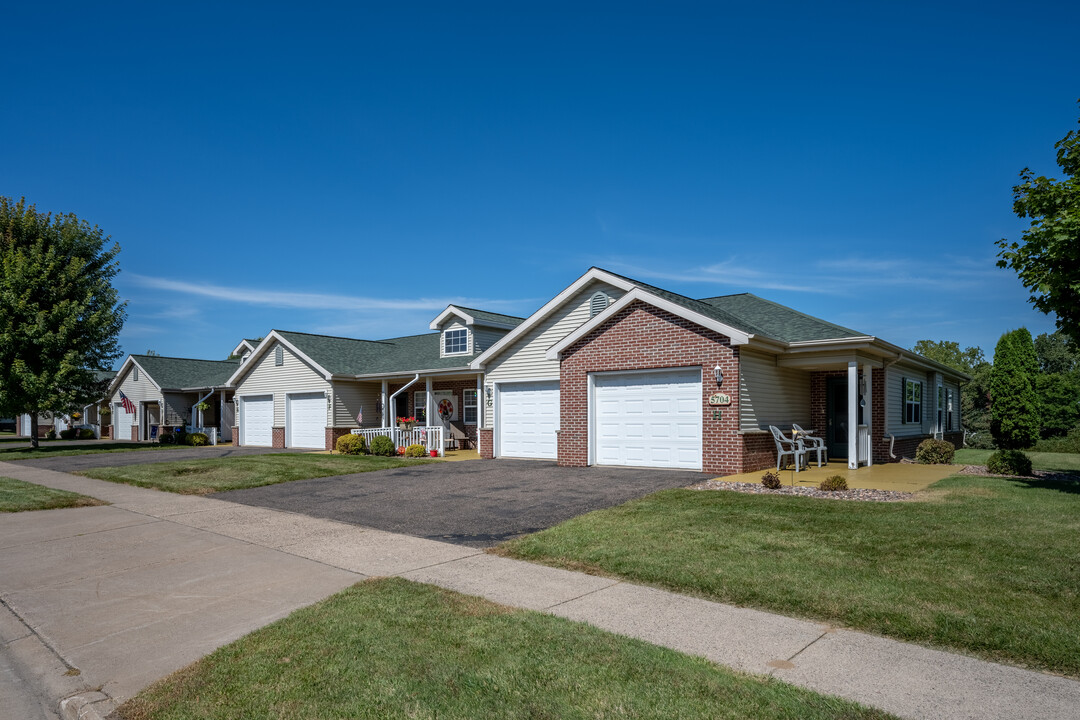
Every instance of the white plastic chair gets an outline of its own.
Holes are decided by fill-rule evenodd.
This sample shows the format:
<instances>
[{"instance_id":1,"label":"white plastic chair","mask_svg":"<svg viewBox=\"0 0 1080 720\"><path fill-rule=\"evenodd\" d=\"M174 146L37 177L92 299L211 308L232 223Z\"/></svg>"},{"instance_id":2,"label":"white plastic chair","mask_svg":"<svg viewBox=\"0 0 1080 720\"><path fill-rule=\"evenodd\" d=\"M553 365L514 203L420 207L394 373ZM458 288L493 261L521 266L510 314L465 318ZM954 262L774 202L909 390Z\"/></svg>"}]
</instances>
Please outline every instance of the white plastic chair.
<instances>
[{"instance_id":1,"label":"white plastic chair","mask_svg":"<svg viewBox=\"0 0 1080 720\"><path fill-rule=\"evenodd\" d=\"M769 429L773 436L777 452L777 471L781 471L781 465L782 461L785 456L791 456L792 460L795 464L795 471L799 473L801 465L806 461L805 455L807 451L799 443L792 439L785 436L779 429L774 426L769 426ZM783 461L783 468L786 469L787 462Z\"/></svg>"},{"instance_id":2,"label":"white plastic chair","mask_svg":"<svg viewBox=\"0 0 1080 720\"><path fill-rule=\"evenodd\" d=\"M822 467L822 455L825 454L825 464L827 464L827 451L825 439L811 435L797 424L793 423L792 425L797 441L803 445L807 453L816 452L818 467Z\"/></svg>"}]
</instances>

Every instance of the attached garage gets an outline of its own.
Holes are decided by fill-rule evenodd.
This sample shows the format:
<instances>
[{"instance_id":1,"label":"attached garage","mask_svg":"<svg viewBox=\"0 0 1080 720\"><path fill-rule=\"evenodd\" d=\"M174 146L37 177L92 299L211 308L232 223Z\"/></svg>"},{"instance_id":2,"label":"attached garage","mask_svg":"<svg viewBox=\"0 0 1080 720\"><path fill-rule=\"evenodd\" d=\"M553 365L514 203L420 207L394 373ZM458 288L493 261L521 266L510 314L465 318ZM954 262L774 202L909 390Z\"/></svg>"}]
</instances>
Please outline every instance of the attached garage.
<instances>
[{"instance_id":1,"label":"attached garage","mask_svg":"<svg viewBox=\"0 0 1080 720\"><path fill-rule=\"evenodd\" d=\"M559 426L559 380L537 382L509 383L500 384L498 395L498 419L496 425L498 430L496 454L503 457L547 459L557 459L556 431Z\"/></svg>"},{"instance_id":2,"label":"attached garage","mask_svg":"<svg viewBox=\"0 0 1080 720\"><path fill-rule=\"evenodd\" d=\"M114 439L124 441L130 441L132 437L132 426L135 419L134 413L127 413L121 403L115 403L113 413Z\"/></svg>"},{"instance_id":3,"label":"attached garage","mask_svg":"<svg viewBox=\"0 0 1080 720\"><path fill-rule=\"evenodd\" d=\"M702 469L702 398L701 369L689 369L636 372L600 373L589 375L593 392L590 417L593 462L598 465L633 466L698 470Z\"/></svg>"},{"instance_id":4,"label":"attached garage","mask_svg":"<svg viewBox=\"0 0 1080 720\"><path fill-rule=\"evenodd\" d=\"M272 446L272 432L274 409L273 394L264 396L242 397L239 402L239 432L241 445L262 446L268 447Z\"/></svg>"},{"instance_id":5,"label":"attached garage","mask_svg":"<svg viewBox=\"0 0 1080 720\"><path fill-rule=\"evenodd\" d=\"M286 446L291 448L324 449L326 444L327 410L327 401L324 392L314 393L290 394L286 396Z\"/></svg>"}]
</instances>

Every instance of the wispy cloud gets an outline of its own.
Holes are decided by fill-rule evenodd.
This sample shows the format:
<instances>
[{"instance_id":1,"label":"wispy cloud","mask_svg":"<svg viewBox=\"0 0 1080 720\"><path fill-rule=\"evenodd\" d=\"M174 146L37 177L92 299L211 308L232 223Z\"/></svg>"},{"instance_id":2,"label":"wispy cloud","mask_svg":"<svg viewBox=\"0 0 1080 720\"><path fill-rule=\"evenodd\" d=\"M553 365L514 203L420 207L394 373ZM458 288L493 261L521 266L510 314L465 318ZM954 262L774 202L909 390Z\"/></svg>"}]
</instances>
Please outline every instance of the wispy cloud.
<instances>
[{"instance_id":1,"label":"wispy cloud","mask_svg":"<svg viewBox=\"0 0 1080 720\"><path fill-rule=\"evenodd\" d=\"M194 283L164 278L129 273L125 276L140 287L166 292L183 294L242 304L294 309L321 310L349 310L353 311L370 310L440 310L451 304L481 307L487 309L514 308L531 301L523 300L497 300L476 298L446 297L415 298L401 299L301 292L271 291L261 289L223 286L204 283Z\"/></svg>"}]
</instances>

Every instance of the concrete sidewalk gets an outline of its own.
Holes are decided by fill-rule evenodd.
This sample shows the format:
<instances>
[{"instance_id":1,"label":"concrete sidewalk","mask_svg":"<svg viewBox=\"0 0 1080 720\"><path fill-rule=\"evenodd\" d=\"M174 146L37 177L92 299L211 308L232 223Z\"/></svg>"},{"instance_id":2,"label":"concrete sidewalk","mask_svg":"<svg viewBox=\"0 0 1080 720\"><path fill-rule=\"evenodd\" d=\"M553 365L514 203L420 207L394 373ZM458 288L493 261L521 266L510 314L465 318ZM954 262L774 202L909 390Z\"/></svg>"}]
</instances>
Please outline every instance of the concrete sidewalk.
<instances>
[{"instance_id":1,"label":"concrete sidewalk","mask_svg":"<svg viewBox=\"0 0 1080 720\"><path fill-rule=\"evenodd\" d=\"M0 599L12 611L6 626L23 628L16 642L0 636L16 663L37 671L53 698L67 697L61 707L65 718L102 716L153 681L260 626L368 576L395 575L480 596L509 605L548 612L709 659L745 671L767 674L821 692L845 697L910 718L1074 718L1080 705L1080 682L754 610L733 607L627 583L486 555L475 549L208 498L178 496L18 465L0 463L0 475L91 495L114 505L0 517Z\"/></svg>"}]
</instances>

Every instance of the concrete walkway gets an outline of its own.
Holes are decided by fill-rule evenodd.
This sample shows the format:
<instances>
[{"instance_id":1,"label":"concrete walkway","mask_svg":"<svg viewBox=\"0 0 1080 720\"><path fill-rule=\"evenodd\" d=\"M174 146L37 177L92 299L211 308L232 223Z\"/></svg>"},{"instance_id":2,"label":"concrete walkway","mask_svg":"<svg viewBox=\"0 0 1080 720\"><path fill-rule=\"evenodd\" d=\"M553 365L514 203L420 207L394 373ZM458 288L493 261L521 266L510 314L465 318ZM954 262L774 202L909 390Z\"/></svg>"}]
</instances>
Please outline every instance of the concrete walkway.
<instances>
[{"instance_id":1,"label":"concrete walkway","mask_svg":"<svg viewBox=\"0 0 1080 720\"><path fill-rule=\"evenodd\" d=\"M98 718L153 681L256 628L368 576L396 575L483 597L512 606L544 611L709 659L740 670L767 674L820 692L842 696L910 718L1074 718L1080 705L1080 682L767 613L700 600L637 585L487 555L475 549L214 499L180 496L88 479L28 466L0 463L0 475L91 495L114 505L0 516L0 640L23 679L31 679L59 700L64 718Z\"/></svg>"}]
</instances>

